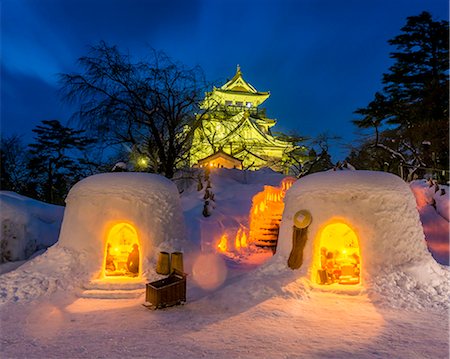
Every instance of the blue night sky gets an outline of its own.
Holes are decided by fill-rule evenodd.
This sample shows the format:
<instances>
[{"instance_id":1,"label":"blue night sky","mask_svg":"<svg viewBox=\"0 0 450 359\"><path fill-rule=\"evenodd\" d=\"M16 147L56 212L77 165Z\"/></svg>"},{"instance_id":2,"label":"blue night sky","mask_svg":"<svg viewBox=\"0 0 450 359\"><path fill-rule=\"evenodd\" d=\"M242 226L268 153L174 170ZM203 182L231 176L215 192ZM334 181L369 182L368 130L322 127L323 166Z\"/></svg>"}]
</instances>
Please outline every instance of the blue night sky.
<instances>
[{"instance_id":1,"label":"blue night sky","mask_svg":"<svg viewBox=\"0 0 450 359\"><path fill-rule=\"evenodd\" d=\"M149 47L165 51L169 56L190 66L201 65L208 80L220 85L235 74L236 64L241 65L244 78L261 91L271 91L271 97L265 102L269 116L278 120L275 131L294 132L313 137L326 131L342 137L341 146L355 141L355 127L349 122L355 118L353 111L368 104L376 91L381 89L381 77L390 65L389 52L394 51L386 42L400 33L407 16L417 15L424 10L430 11L435 19L448 19L448 0L275 0L269 1L181 0L1 0L1 122L3 135L23 134L26 142L32 139L31 129L44 119L59 119L63 124L67 122L73 110L60 101L58 93L57 73L79 71L75 60L87 53L87 46L96 44L101 40L117 45L137 57L145 54ZM349 151L337 147L332 150L334 160L342 159Z\"/></svg>"}]
</instances>

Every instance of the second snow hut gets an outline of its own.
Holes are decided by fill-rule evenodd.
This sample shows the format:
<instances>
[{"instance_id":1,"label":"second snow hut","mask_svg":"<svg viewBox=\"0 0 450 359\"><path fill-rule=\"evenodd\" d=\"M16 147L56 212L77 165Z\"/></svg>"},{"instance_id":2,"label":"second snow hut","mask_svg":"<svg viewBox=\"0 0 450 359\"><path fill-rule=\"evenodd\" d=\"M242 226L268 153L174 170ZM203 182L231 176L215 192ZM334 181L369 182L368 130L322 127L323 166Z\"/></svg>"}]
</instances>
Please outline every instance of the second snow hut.
<instances>
[{"instance_id":1,"label":"second snow hut","mask_svg":"<svg viewBox=\"0 0 450 359\"><path fill-rule=\"evenodd\" d=\"M299 270L299 275L308 277L315 284L361 284L381 273L392 272L402 266L425 264L429 266L437 265L427 248L414 197L407 183L397 176L382 172L360 171L333 171L309 175L297 181L287 193L285 199L285 208L282 219L276 255L284 260L289 267Z\"/></svg>"}]
</instances>

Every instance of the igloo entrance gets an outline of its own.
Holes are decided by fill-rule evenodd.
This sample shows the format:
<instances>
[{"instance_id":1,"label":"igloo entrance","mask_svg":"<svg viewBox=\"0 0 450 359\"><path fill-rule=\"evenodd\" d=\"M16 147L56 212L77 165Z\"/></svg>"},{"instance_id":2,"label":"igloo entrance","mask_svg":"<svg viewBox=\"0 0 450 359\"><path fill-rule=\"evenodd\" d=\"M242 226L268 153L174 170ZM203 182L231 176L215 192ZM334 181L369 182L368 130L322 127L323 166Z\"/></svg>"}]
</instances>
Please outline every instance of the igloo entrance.
<instances>
[{"instance_id":1,"label":"igloo entrance","mask_svg":"<svg viewBox=\"0 0 450 359\"><path fill-rule=\"evenodd\" d=\"M325 225L318 233L316 240L316 246L314 257L312 272L313 276L312 281L321 284L331 284L335 283L342 284L357 284L360 282L361 264L361 258L358 238L355 232L347 224L340 222Z\"/></svg>"},{"instance_id":2,"label":"igloo entrance","mask_svg":"<svg viewBox=\"0 0 450 359\"><path fill-rule=\"evenodd\" d=\"M105 246L104 265L104 273L105 277L115 277L120 276L135 277L139 275L140 271L140 254L139 241L136 229L131 225L127 223L120 223L115 225L109 230Z\"/></svg>"}]
</instances>

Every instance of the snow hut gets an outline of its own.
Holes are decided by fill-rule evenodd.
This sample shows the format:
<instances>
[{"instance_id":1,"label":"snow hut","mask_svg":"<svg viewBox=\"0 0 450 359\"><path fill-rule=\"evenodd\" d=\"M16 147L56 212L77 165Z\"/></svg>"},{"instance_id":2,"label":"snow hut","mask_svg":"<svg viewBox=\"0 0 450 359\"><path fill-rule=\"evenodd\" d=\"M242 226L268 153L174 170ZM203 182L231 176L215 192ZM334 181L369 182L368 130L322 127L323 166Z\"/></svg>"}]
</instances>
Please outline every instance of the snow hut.
<instances>
[{"instance_id":1,"label":"snow hut","mask_svg":"<svg viewBox=\"0 0 450 359\"><path fill-rule=\"evenodd\" d=\"M78 182L70 191L66 200L67 203L59 239L59 245L81 253L82 263L91 279L101 279L116 278L145 279L154 272L155 261L160 250L176 249L184 235L184 226L177 188L171 181L161 176L147 173L129 173L124 172L94 175Z\"/></svg>"},{"instance_id":2,"label":"snow hut","mask_svg":"<svg viewBox=\"0 0 450 359\"><path fill-rule=\"evenodd\" d=\"M276 255L293 269L299 269L299 275L309 277L314 284L363 284L372 277L406 266L414 264L427 263L432 267L435 263L427 248L414 197L408 185L400 178L394 175L382 172L362 171L333 171L309 175L297 181L287 193L285 199L285 208L282 219Z\"/></svg>"}]
</instances>

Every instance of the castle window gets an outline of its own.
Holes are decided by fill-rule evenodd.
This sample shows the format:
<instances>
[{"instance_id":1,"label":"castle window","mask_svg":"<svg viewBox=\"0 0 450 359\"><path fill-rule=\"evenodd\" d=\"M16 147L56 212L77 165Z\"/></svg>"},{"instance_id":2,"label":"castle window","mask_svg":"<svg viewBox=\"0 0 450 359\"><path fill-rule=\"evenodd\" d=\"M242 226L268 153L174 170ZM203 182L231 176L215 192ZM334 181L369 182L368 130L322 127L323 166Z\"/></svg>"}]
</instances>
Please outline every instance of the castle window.
<instances>
[{"instance_id":1,"label":"castle window","mask_svg":"<svg viewBox=\"0 0 450 359\"><path fill-rule=\"evenodd\" d=\"M232 101L227 100L226 102L225 100L225 105L227 106L231 106L232 105Z\"/></svg>"},{"instance_id":2,"label":"castle window","mask_svg":"<svg viewBox=\"0 0 450 359\"><path fill-rule=\"evenodd\" d=\"M242 107L243 106L243 102L241 101L236 101L236 106L241 106Z\"/></svg>"},{"instance_id":3,"label":"castle window","mask_svg":"<svg viewBox=\"0 0 450 359\"><path fill-rule=\"evenodd\" d=\"M252 106L252 102L246 102L246 106L247 108L251 108Z\"/></svg>"}]
</instances>

